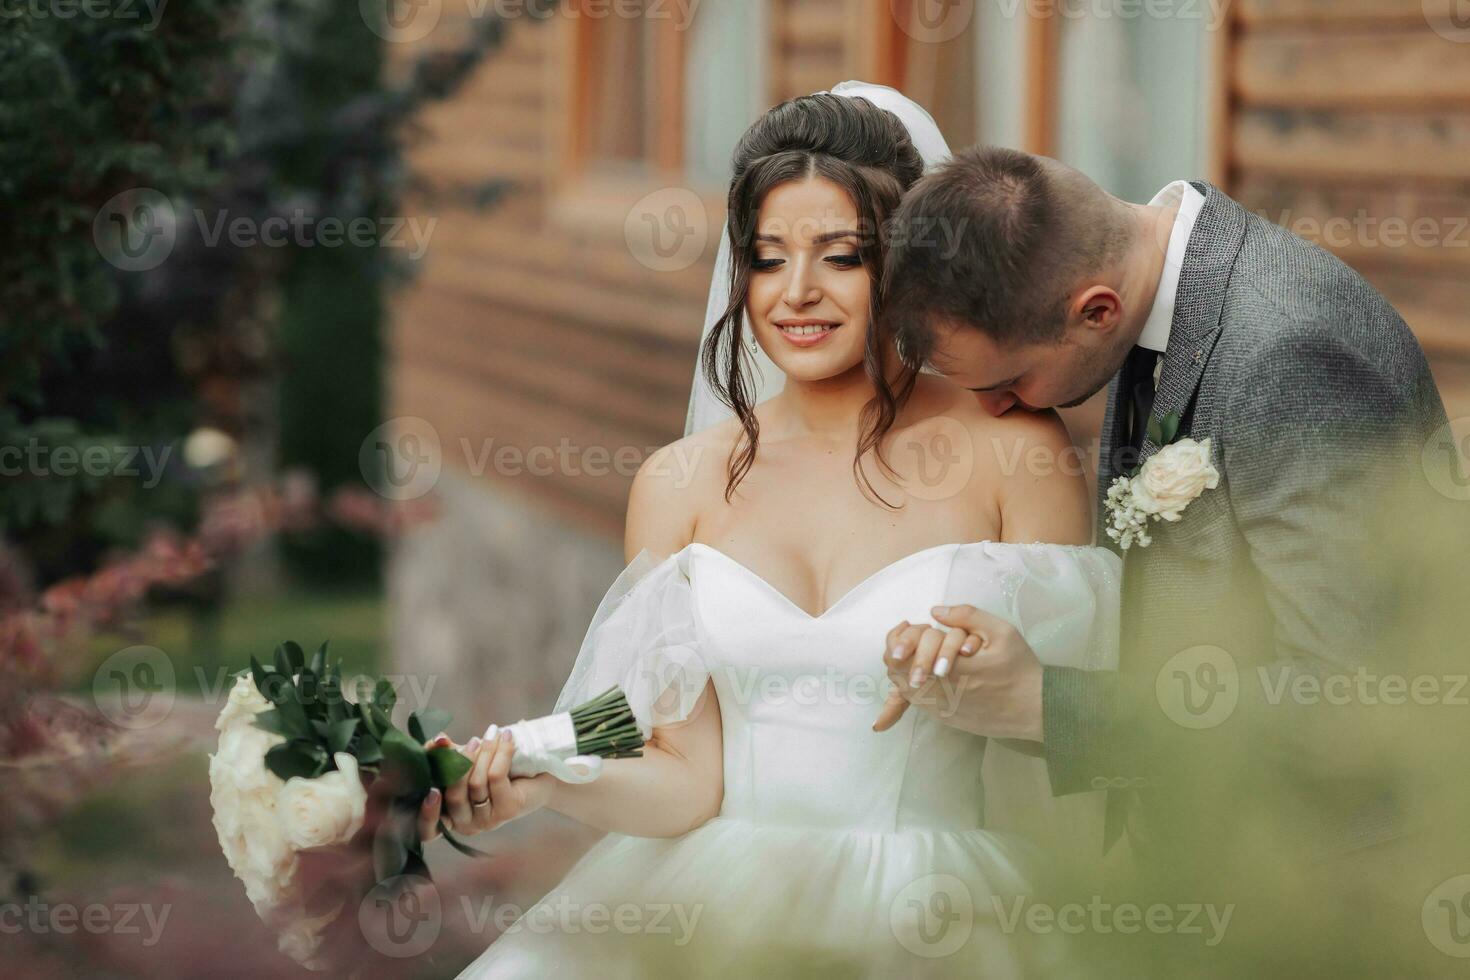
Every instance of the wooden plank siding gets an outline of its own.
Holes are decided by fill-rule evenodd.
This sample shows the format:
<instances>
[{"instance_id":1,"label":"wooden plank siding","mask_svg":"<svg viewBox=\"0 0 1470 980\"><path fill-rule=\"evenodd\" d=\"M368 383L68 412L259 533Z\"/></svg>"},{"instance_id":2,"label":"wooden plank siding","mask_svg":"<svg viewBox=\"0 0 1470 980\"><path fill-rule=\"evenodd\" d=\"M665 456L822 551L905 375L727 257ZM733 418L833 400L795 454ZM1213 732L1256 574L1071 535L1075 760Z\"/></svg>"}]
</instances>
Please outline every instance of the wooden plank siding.
<instances>
[{"instance_id":1,"label":"wooden plank siding","mask_svg":"<svg viewBox=\"0 0 1470 980\"><path fill-rule=\"evenodd\" d=\"M1414 329L1430 357L1452 418L1470 414L1470 131L1470 42L1470 35L1451 18L1456 0L1238 0L1217 51L1221 60L1216 178L1248 208L1324 245L1360 271L1391 300Z\"/></svg>"},{"instance_id":2,"label":"wooden plank siding","mask_svg":"<svg viewBox=\"0 0 1470 980\"><path fill-rule=\"evenodd\" d=\"M705 200L708 241L699 260L682 271L656 271L640 263L625 239L624 224L635 202L646 193L683 183L676 161L660 155L646 175L609 175L585 157L573 109L577 88L607 84L577 62L578 31L597 31L595 22L558 16L544 23L524 20L513 25L507 46L490 57L456 98L423 112L423 135L409 156L416 175L432 188L508 177L516 186L511 196L489 212L421 203L421 217L437 218L430 249L415 281L395 296L389 342L391 414L422 417L436 427L446 464L517 490L554 513L609 536L621 535L630 472L506 473L494 463L494 451L507 445L524 452L569 446L594 453L645 452L680 436L722 216L723 187L693 188ZM830 87L893 54L894 38L878 36L888 0L764 0L770 41L767 92L771 101ZM466 3L447 0L439 28L420 43L389 45L399 69L417 55L463 34ZM661 41L657 54L665 68L676 67L677 55Z\"/></svg>"},{"instance_id":3,"label":"wooden plank siding","mask_svg":"<svg viewBox=\"0 0 1470 980\"><path fill-rule=\"evenodd\" d=\"M457 97L422 114L423 135L409 156L416 174L432 187L507 178L516 183L512 195L488 211L421 204L438 223L417 279L395 296L390 341L390 413L426 418L437 428L446 465L516 489L563 517L608 535L620 535L630 478L627 452L642 455L680 435L714 251L678 273L654 271L637 262L624 239L623 219L639 196L671 181L650 175L647 188L628 187L598 208L565 173L562 140L567 79L567 20L516 22L506 48L491 56ZM503 447L560 455L572 461L546 476L495 464L495 452ZM625 462L614 468L610 457L621 449Z\"/></svg>"}]
</instances>

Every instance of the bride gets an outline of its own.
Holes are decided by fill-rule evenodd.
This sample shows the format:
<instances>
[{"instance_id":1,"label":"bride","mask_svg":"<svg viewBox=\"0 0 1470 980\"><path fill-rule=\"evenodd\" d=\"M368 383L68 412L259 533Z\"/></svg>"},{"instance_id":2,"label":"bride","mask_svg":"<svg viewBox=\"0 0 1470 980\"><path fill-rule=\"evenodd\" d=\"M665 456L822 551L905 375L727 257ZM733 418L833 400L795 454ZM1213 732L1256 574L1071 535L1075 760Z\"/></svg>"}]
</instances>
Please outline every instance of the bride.
<instances>
[{"instance_id":1,"label":"bride","mask_svg":"<svg viewBox=\"0 0 1470 980\"><path fill-rule=\"evenodd\" d=\"M745 134L734 155L727 234L716 273L687 436L649 459L633 483L626 528L627 567L599 608L556 709L561 711L617 683L626 691L648 741L642 758L610 760L596 781L571 786L548 775L510 780L511 744L467 745L477 764L466 781L428 802L420 818L428 831L442 813L456 831L485 831L545 806L610 833L464 973L465 977L827 976L1022 976L1064 971L1067 951L1008 914L1034 900L1035 853L1018 839L983 829L985 741L912 710L884 732L873 729L888 693L884 637L901 623L928 624L933 604L967 602L1013 621L1044 661L1096 668L1114 667L1118 559L1093 546L1084 480L1019 461L1061 457L1071 443L1055 415L1016 412L994 419L964 389L905 368L878 319L883 222L924 169L948 154L930 117L891 88L851 83L774 107ZM950 659L971 653L972 639L932 632L910 683L941 699Z\"/></svg>"}]
</instances>

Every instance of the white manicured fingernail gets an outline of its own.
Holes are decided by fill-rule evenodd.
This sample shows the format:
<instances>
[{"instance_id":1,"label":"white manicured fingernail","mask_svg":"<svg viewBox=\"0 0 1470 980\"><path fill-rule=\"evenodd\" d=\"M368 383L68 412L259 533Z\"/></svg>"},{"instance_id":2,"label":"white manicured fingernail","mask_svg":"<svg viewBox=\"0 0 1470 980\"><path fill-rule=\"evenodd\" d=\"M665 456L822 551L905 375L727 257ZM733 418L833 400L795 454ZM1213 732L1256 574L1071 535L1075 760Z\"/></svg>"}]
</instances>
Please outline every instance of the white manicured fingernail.
<instances>
[{"instance_id":1,"label":"white manicured fingernail","mask_svg":"<svg viewBox=\"0 0 1470 980\"><path fill-rule=\"evenodd\" d=\"M934 669L935 676L940 677L946 676L951 664L947 657L942 657L937 660Z\"/></svg>"},{"instance_id":2,"label":"white manicured fingernail","mask_svg":"<svg viewBox=\"0 0 1470 980\"><path fill-rule=\"evenodd\" d=\"M898 643L893 649L893 656L895 660L902 660L906 658L910 651L908 647L905 643Z\"/></svg>"}]
</instances>

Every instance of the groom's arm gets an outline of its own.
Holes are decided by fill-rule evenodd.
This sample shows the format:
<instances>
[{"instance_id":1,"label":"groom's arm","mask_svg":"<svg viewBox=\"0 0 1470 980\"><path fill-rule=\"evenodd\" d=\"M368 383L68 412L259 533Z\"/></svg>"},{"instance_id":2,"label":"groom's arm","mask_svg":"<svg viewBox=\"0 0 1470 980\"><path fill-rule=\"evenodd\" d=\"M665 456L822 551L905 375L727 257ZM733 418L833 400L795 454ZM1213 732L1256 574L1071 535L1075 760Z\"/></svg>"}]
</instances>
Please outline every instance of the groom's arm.
<instances>
[{"instance_id":1,"label":"groom's arm","mask_svg":"<svg viewBox=\"0 0 1470 980\"><path fill-rule=\"evenodd\" d=\"M1353 707L1291 697L1298 679L1311 674L1310 685L1404 654L1387 629L1395 604L1405 601L1388 576L1401 530L1439 504L1417 464L1424 437L1423 398L1323 328L1282 331L1276 343L1263 345L1226 386L1232 398L1222 414L1221 468L1232 517L1246 543L1272 618L1271 650L1238 652L1240 701L1229 724L1200 734L1225 752L1267 752L1319 776L1361 772L1362 761L1375 755L1374 732ZM1180 729L1159 712L1152 676L1045 667L1042 688L1042 732L1053 791L1058 795L1090 789L1121 775L1158 785L1171 782L1167 760Z\"/></svg>"},{"instance_id":2,"label":"groom's arm","mask_svg":"<svg viewBox=\"0 0 1470 980\"><path fill-rule=\"evenodd\" d=\"M1438 507L1421 462L1427 399L1437 401L1424 370L1416 380L1411 365L1383 365L1341 338L1334 326L1313 325L1279 333L1275 342L1262 347L1233 386L1225 417L1221 467L1237 529L1245 540L1272 618L1271 648L1241 665L1237 737L1317 776L1352 774L1376 754L1374 727L1362 723L1368 702L1354 695L1346 705L1290 695L1300 678L1310 685L1355 674L1360 668L1408 671L1415 651L1405 647L1395 619L1414 598L1399 592L1400 563L1425 543L1409 530Z\"/></svg>"},{"instance_id":3,"label":"groom's arm","mask_svg":"<svg viewBox=\"0 0 1470 980\"><path fill-rule=\"evenodd\" d=\"M1043 666L1041 710L1044 753L1053 794L1059 796L1095 788L1093 781L1123 769L1137 772L1136 765L1119 766L1120 760L1134 754L1123 747L1115 722L1127 714L1121 707L1122 695L1119 674L1111 671L1092 671L1069 667Z\"/></svg>"}]
</instances>

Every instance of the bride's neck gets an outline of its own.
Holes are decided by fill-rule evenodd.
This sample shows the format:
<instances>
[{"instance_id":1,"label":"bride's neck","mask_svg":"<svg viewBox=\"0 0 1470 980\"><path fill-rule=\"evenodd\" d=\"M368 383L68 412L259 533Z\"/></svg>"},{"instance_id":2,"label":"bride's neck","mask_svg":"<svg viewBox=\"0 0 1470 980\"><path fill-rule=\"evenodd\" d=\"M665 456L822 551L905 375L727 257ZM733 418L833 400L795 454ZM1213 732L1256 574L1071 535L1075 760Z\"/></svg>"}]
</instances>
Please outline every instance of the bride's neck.
<instances>
[{"instance_id":1,"label":"bride's neck","mask_svg":"<svg viewBox=\"0 0 1470 980\"><path fill-rule=\"evenodd\" d=\"M859 363L849 370L831 378L809 381L788 378L781 393L771 404L778 411L773 426L763 427L763 438L768 434L776 438L807 436L829 437L848 443L855 438L862 409L876 393L863 364ZM890 357L886 365L890 378L894 377L898 369L896 357Z\"/></svg>"}]
</instances>

